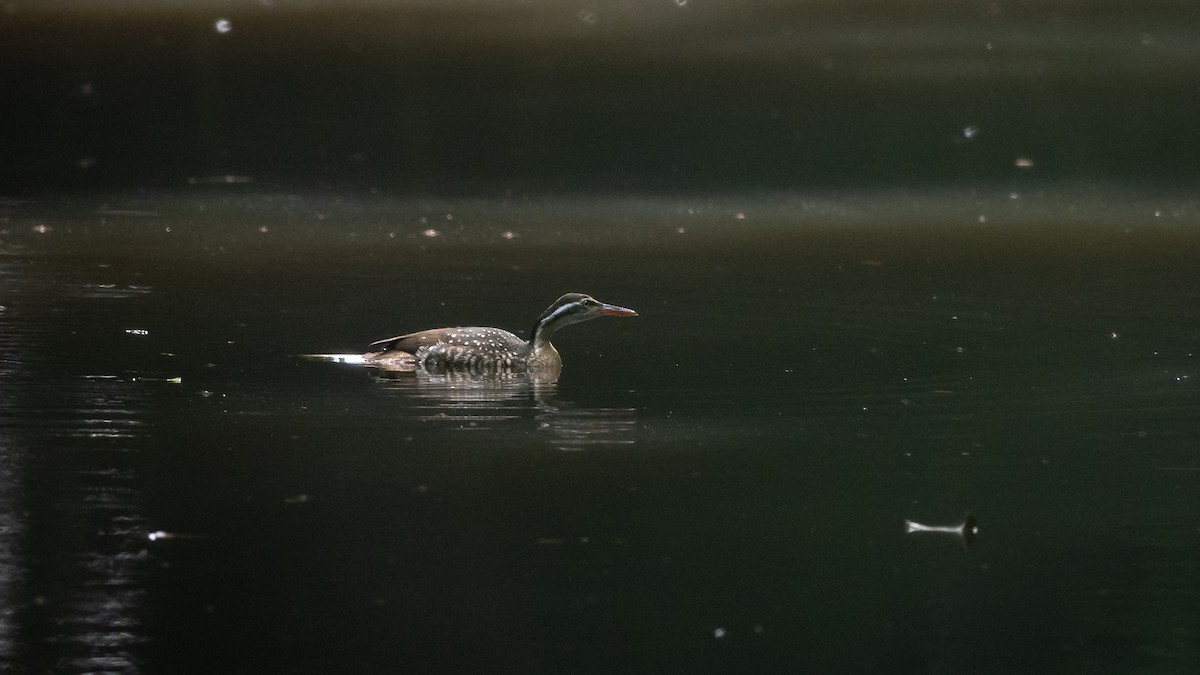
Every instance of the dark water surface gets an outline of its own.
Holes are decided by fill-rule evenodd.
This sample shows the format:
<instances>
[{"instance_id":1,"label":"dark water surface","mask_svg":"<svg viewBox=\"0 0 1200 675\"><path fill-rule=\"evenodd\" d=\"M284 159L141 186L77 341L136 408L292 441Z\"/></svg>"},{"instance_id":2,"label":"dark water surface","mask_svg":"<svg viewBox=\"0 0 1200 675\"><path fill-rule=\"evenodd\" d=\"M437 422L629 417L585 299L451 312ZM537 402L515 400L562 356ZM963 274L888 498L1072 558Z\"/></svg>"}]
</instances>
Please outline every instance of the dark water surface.
<instances>
[{"instance_id":1,"label":"dark water surface","mask_svg":"<svg viewBox=\"0 0 1200 675\"><path fill-rule=\"evenodd\" d=\"M1200 275L1196 204L1123 196L845 194L712 200L404 201L365 196L231 195L219 191L3 203L0 251L0 662L19 672L840 672L1186 672L1200 660L1200 393L1197 366ZM640 318L572 326L555 339L566 365L559 383L385 376L361 367L302 358L305 354L358 352L370 341L405 331L453 324L497 325L522 333L559 293L576 290L639 310ZM953 526L970 511L980 524L974 547L952 534L905 533L905 520Z\"/></svg>"}]
</instances>

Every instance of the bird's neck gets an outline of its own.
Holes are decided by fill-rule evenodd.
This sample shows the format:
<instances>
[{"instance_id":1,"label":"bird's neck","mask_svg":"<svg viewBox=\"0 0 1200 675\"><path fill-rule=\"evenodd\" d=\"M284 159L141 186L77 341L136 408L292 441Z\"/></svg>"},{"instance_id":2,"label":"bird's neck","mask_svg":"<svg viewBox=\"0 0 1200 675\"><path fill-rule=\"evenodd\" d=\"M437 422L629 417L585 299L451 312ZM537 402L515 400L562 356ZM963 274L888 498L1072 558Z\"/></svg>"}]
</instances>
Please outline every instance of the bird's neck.
<instances>
[{"instance_id":1,"label":"bird's neck","mask_svg":"<svg viewBox=\"0 0 1200 675\"><path fill-rule=\"evenodd\" d=\"M530 342L531 350L535 352L546 349L554 350L550 342L551 338L558 328L548 317L536 324L532 332Z\"/></svg>"},{"instance_id":2,"label":"bird's neck","mask_svg":"<svg viewBox=\"0 0 1200 675\"><path fill-rule=\"evenodd\" d=\"M526 363L531 367L561 367L561 358L557 350L548 340L540 344L533 344Z\"/></svg>"}]
</instances>

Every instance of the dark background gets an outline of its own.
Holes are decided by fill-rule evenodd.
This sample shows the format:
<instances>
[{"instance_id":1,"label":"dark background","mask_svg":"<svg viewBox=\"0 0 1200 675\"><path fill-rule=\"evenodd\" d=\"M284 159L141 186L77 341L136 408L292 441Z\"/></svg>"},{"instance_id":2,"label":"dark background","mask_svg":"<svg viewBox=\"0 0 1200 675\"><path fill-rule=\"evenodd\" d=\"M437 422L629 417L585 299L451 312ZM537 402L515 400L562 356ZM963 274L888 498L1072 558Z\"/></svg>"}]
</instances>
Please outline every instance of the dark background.
<instances>
[{"instance_id":1,"label":"dark background","mask_svg":"<svg viewBox=\"0 0 1200 675\"><path fill-rule=\"evenodd\" d=\"M372 188L395 194L494 194L509 191L677 193L827 187L958 185L1013 180L1119 182L1172 189L1188 185L1200 174L1196 112L1200 107L1200 25L1192 2L1020 1L805 2L669 0L638 2L278 2L255 3L7 3L0 17L0 189L11 194L58 188L169 187L228 181L291 188Z\"/></svg>"},{"instance_id":2,"label":"dark background","mask_svg":"<svg viewBox=\"0 0 1200 675\"><path fill-rule=\"evenodd\" d=\"M690 0L315 2L44 2L0 1L0 671L41 673L752 672L1192 672L1200 659L1200 372L1200 229L1195 228L1200 60L1196 3L934 0L749 2ZM394 376L310 356L359 353L372 340L439 325L491 325L522 331L558 293L580 290L639 311L638 319L594 322L555 335L566 364L560 383ZM946 534L906 534L905 520L952 528L969 510L981 525L975 547Z\"/></svg>"}]
</instances>

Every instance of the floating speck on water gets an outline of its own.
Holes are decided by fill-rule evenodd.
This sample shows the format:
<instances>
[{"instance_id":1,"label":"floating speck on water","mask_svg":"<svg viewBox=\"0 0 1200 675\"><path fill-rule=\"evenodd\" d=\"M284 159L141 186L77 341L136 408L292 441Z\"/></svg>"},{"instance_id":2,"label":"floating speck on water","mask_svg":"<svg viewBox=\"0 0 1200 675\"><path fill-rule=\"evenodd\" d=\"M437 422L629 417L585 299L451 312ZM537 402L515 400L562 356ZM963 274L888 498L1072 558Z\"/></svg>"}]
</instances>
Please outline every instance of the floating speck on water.
<instances>
[{"instance_id":1,"label":"floating speck on water","mask_svg":"<svg viewBox=\"0 0 1200 675\"><path fill-rule=\"evenodd\" d=\"M1033 168L1035 164L1033 160L1029 158L1023 157L1019 157L1014 161L1014 165L1018 168Z\"/></svg>"},{"instance_id":2,"label":"floating speck on water","mask_svg":"<svg viewBox=\"0 0 1200 675\"><path fill-rule=\"evenodd\" d=\"M972 126L968 126L962 129L962 133L963 137L968 140L972 139L977 135L979 131L978 127Z\"/></svg>"},{"instance_id":3,"label":"floating speck on water","mask_svg":"<svg viewBox=\"0 0 1200 675\"><path fill-rule=\"evenodd\" d=\"M507 240L511 240L517 237L516 233L512 231L505 231L500 235Z\"/></svg>"},{"instance_id":4,"label":"floating speck on water","mask_svg":"<svg viewBox=\"0 0 1200 675\"><path fill-rule=\"evenodd\" d=\"M124 333L138 336L145 336L149 335L149 331L146 329L125 329Z\"/></svg>"},{"instance_id":5,"label":"floating speck on water","mask_svg":"<svg viewBox=\"0 0 1200 675\"><path fill-rule=\"evenodd\" d=\"M1114 331L1109 334L1110 339L1115 340L1121 339L1121 335L1117 332Z\"/></svg>"},{"instance_id":6,"label":"floating speck on water","mask_svg":"<svg viewBox=\"0 0 1200 675\"><path fill-rule=\"evenodd\" d=\"M439 236L440 232L433 228L430 228L423 230L422 235L428 238L434 238Z\"/></svg>"},{"instance_id":7,"label":"floating speck on water","mask_svg":"<svg viewBox=\"0 0 1200 675\"><path fill-rule=\"evenodd\" d=\"M744 212L737 212L734 216L736 220L745 220L746 216Z\"/></svg>"},{"instance_id":8,"label":"floating speck on water","mask_svg":"<svg viewBox=\"0 0 1200 675\"><path fill-rule=\"evenodd\" d=\"M45 234L51 231L52 228L44 224L38 224L32 228L33 231L40 234Z\"/></svg>"},{"instance_id":9,"label":"floating speck on water","mask_svg":"<svg viewBox=\"0 0 1200 675\"><path fill-rule=\"evenodd\" d=\"M726 637L727 633L726 629L722 627L717 627L719 628L714 629L713 634L714 638L718 639L722 639Z\"/></svg>"},{"instance_id":10,"label":"floating speck on water","mask_svg":"<svg viewBox=\"0 0 1200 675\"><path fill-rule=\"evenodd\" d=\"M269 232L269 230L268 226L264 225L263 225L258 228L258 232L264 234Z\"/></svg>"},{"instance_id":11,"label":"floating speck on water","mask_svg":"<svg viewBox=\"0 0 1200 675\"><path fill-rule=\"evenodd\" d=\"M676 230L677 234L681 234L681 235L686 233L686 229L683 227L678 227Z\"/></svg>"},{"instance_id":12,"label":"floating speck on water","mask_svg":"<svg viewBox=\"0 0 1200 675\"><path fill-rule=\"evenodd\" d=\"M580 10L577 14L577 18L584 23L590 25L595 25L598 20L596 13L588 10Z\"/></svg>"},{"instance_id":13,"label":"floating speck on water","mask_svg":"<svg viewBox=\"0 0 1200 675\"><path fill-rule=\"evenodd\" d=\"M214 23L214 27L217 33L222 34L228 34L232 29L231 21L221 18Z\"/></svg>"}]
</instances>

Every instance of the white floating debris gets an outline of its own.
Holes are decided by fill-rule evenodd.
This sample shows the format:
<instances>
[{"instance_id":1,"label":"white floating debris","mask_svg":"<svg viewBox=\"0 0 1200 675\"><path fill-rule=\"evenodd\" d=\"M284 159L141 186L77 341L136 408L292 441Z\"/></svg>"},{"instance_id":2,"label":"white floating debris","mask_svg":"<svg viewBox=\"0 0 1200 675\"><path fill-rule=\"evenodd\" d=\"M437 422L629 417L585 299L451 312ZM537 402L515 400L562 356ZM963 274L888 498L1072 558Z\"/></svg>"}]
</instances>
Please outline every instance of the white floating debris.
<instances>
[{"instance_id":1,"label":"white floating debris","mask_svg":"<svg viewBox=\"0 0 1200 675\"><path fill-rule=\"evenodd\" d=\"M1023 169L1033 168L1035 164L1033 160L1029 158L1023 157L1019 157L1014 161L1014 165L1018 168L1025 168Z\"/></svg>"},{"instance_id":2,"label":"white floating debris","mask_svg":"<svg viewBox=\"0 0 1200 675\"><path fill-rule=\"evenodd\" d=\"M137 329L132 328L128 329L125 329L124 333L138 336L145 336L149 335L149 331L146 329Z\"/></svg>"},{"instance_id":3,"label":"white floating debris","mask_svg":"<svg viewBox=\"0 0 1200 675\"><path fill-rule=\"evenodd\" d=\"M927 525L910 520L905 520L906 533L935 533L955 535L961 538L963 544L968 547L973 545L979 531L977 520L973 514L967 514L963 522L956 525L946 526Z\"/></svg>"},{"instance_id":4,"label":"white floating debris","mask_svg":"<svg viewBox=\"0 0 1200 675\"><path fill-rule=\"evenodd\" d=\"M228 34L232 29L232 24L228 19L222 18L214 22L214 27L217 33L222 34Z\"/></svg>"},{"instance_id":5,"label":"white floating debris","mask_svg":"<svg viewBox=\"0 0 1200 675\"><path fill-rule=\"evenodd\" d=\"M147 538L151 541L155 541L172 540L176 539L181 540L199 540L211 538L208 535L189 533L170 532L160 530L147 533Z\"/></svg>"}]
</instances>

